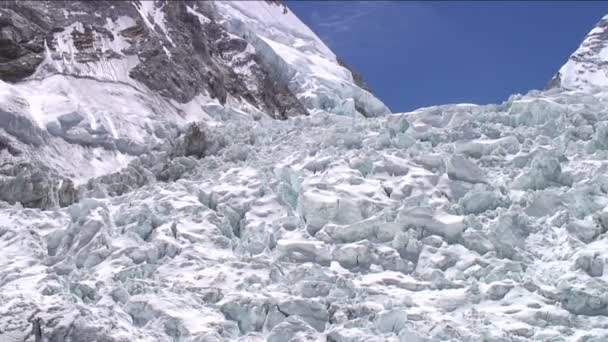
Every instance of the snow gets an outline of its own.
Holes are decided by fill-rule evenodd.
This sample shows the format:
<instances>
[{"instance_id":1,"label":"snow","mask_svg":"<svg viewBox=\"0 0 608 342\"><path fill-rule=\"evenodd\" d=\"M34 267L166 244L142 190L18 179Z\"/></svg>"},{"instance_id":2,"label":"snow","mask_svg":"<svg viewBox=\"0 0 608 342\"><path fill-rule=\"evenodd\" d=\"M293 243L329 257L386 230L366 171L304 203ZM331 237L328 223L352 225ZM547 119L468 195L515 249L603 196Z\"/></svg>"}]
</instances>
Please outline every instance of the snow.
<instances>
[{"instance_id":1,"label":"snow","mask_svg":"<svg viewBox=\"0 0 608 342\"><path fill-rule=\"evenodd\" d=\"M149 1L143 1L133 2L133 4L140 14L140 15L144 22L152 32L158 33L156 30L156 25L161 30L164 36L174 47L176 46L169 33L166 27L165 19L164 15L163 8L165 4L156 0ZM162 4L159 6L156 4Z\"/></svg>"},{"instance_id":2,"label":"snow","mask_svg":"<svg viewBox=\"0 0 608 342\"><path fill-rule=\"evenodd\" d=\"M115 322L112 336L137 334L145 340L157 336L209 337L216 340L263 339L300 329L316 339L352 333L352 321L362 317L356 336L380 336L389 340L401 335L445 340L465 338L524 336L528 339L544 338L562 329L564 321L573 322L567 336L606 336L604 312L587 304L606 289L604 232L588 222L608 223L601 210L607 203L601 181L605 150L594 138L565 140L567 129L541 146L533 140L544 128L543 122L512 124L508 119L543 106L569 104L571 111L547 111L551 120L575 129L588 107L605 106L606 95L598 94L584 98L585 107L577 93L530 93L500 105L430 107L410 114L367 119L321 114L281 121L256 121L247 116L215 121L211 137L226 136L228 145L209 157L193 161L197 168L173 182L155 182L120 196L83 200L67 208L44 211L5 206L0 215L4 256L13 260L2 269L5 274L16 274L0 290L0 295L11 299L16 290L30 293L23 305L29 309L18 314L8 301L1 309L19 317L42 305L40 293L51 286L63 288L55 279L79 276L71 290L77 303L92 311L103 322ZM546 176L554 175L545 159L531 158L521 166L512 165L513 157L540 155L539 148L566 154L558 160L563 174L575 169L580 174L569 184L552 184L542 191L553 193L565 202L585 200L587 204L562 206L552 211L527 213L539 191L504 189L521 175L539 171ZM488 176L486 183L472 183L448 177L445 164L459 147L473 143L498 147L467 157ZM400 120L428 122L428 134L438 134L435 146L413 136L418 132ZM65 312L71 312L76 304L57 292L49 297ZM253 145L244 159L230 159L231 151L245 142ZM479 125L465 136L470 120L453 121L466 109ZM496 205L466 204L484 193L497 199ZM331 298L333 308L326 314L314 303ZM23 229L37 230L47 245L32 244L34 237ZM115 313L107 312L87 295L114 306ZM495 144L516 135L522 136L520 144ZM292 312L292 320L271 309L277 305ZM401 136L410 136L414 143L406 149L400 147ZM17 334L30 328L26 323L12 328ZM499 137L483 135L491 128L500 131ZM585 232L568 228L577 221ZM608 120L604 111L597 111L598 120ZM109 122L123 135L114 116ZM23 263L30 273L16 273ZM71 264L87 254L81 266ZM53 254L53 265L43 263ZM356 136L356 144L343 138ZM569 214L570 221L557 218ZM474 214L463 212L476 207Z\"/></svg>"},{"instance_id":3,"label":"snow","mask_svg":"<svg viewBox=\"0 0 608 342\"><path fill-rule=\"evenodd\" d=\"M255 49L267 64L271 64L276 72L274 76L280 78L311 112L325 111L336 114L352 116L356 115L377 116L391 113L387 107L370 93L355 85L351 72L338 64L335 56L323 42L290 11L284 14L282 6L270 4L260 1L219 1L214 3L221 18L220 23L230 32L246 39ZM363 108L363 112L358 111L356 107Z\"/></svg>"},{"instance_id":4,"label":"snow","mask_svg":"<svg viewBox=\"0 0 608 342\"><path fill-rule=\"evenodd\" d=\"M192 7L188 6L187 7L187 12L194 15L198 18L200 23L203 24L210 22L210 19L205 16L199 12L193 9Z\"/></svg>"},{"instance_id":5,"label":"snow","mask_svg":"<svg viewBox=\"0 0 608 342\"><path fill-rule=\"evenodd\" d=\"M154 144L162 142L155 136L153 126L164 126L169 123L182 124L187 122L178 111L153 94L149 94L143 99L140 91L126 84L98 82L90 79L73 78L61 75L54 75L40 80L32 80L14 85L2 82L0 88L3 95L3 103L12 103L16 97L26 109L17 114L31 121L39 128L45 131L53 124L59 126L62 117L71 113L75 113L83 118L71 131L83 128L70 141L64 141L65 137L57 137L51 140L50 148L59 151L69 147L70 155L55 152L47 156L53 165L57 165L62 173L66 173L79 183L89 178L116 171L125 165L133 156L125 155L124 151L100 150L96 158L90 158L91 152L86 142L90 137L101 134L109 141L117 141L124 138L138 145ZM79 143L76 137L83 140Z\"/></svg>"},{"instance_id":6,"label":"snow","mask_svg":"<svg viewBox=\"0 0 608 342\"><path fill-rule=\"evenodd\" d=\"M126 16L119 16L115 22L110 18L106 18L106 23L103 28L110 30L114 38L112 41L104 40L102 42L103 46L102 51L106 51L111 50L120 54L125 55L122 53L123 49L127 49L130 45L119 32L123 30L133 26L137 23L130 17Z\"/></svg>"},{"instance_id":7,"label":"snow","mask_svg":"<svg viewBox=\"0 0 608 342\"><path fill-rule=\"evenodd\" d=\"M163 50L166 55L171 59L172 57L172 55L170 51L167 47L163 45Z\"/></svg>"},{"instance_id":8,"label":"snow","mask_svg":"<svg viewBox=\"0 0 608 342\"><path fill-rule=\"evenodd\" d=\"M123 50L131 46L120 33L124 29L131 26L135 23L132 18L125 16L119 16L115 22L107 18L104 27L112 33L114 40L94 32L93 50L101 52L99 61L78 62L75 57L77 50L74 44L72 34L74 30L83 32L82 23L76 22L66 27L62 32L54 33L53 39L56 43L54 52L50 49L45 40L45 59L30 78L37 79L58 73L82 77L94 78L99 80L128 83L138 87L142 87L137 82L130 78L129 73L139 62L138 56L134 55L125 56ZM105 58L112 53L118 54L122 58Z\"/></svg>"},{"instance_id":9,"label":"snow","mask_svg":"<svg viewBox=\"0 0 608 342\"><path fill-rule=\"evenodd\" d=\"M567 89L582 89L586 91L591 91L598 88L608 87L608 70L605 65L608 60L608 46L606 40L602 38L608 27L608 20L605 16L587 35L579 47L562 67L559 71L561 82L561 86Z\"/></svg>"},{"instance_id":10,"label":"snow","mask_svg":"<svg viewBox=\"0 0 608 342\"><path fill-rule=\"evenodd\" d=\"M498 105L457 104L423 108L410 112L366 118L346 109L357 101L374 106L333 61L334 57L292 13L284 14L281 6L246 2L218 2L226 26L255 35L253 47L274 61L282 76L295 81L299 96L326 96L327 103L309 101L312 115L272 121L250 105L229 97L224 107L204 93L185 104L166 100L135 84L107 79L108 69L96 69L95 78L40 73L34 78L15 84L0 82L1 130L16 139L42 140L39 146L14 141L26 154L80 185L86 183L98 191L82 186L80 199L66 207L43 210L0 202L0 340L33 341L31 317L39 318L44 337L66 340L201 341L425 341L607 340L608 336L607 261L608 203L608 92L604 89L555 90L517 95ZM203 121L209 149L203 158L173 154L177 127ZM126 191L110 196L101 190L112 185L97 177L115 172L129 164L151 180L139 185L124 168L115 179ZM119 139L158 149L141 154L115 147ZM163 21L154 2L140 6L144 20ZM70 40L66 37L55 62L70 66ZM131 24L127 18L106 23L111 31ZM330 104L346 94L352 101ZM109 145L90 146L96 138ZM336 93L336 84L352 88ZM119 39L110 49L124 49ZM169 177L156 176L167 170Z\"/></svg>"}]
</instances>

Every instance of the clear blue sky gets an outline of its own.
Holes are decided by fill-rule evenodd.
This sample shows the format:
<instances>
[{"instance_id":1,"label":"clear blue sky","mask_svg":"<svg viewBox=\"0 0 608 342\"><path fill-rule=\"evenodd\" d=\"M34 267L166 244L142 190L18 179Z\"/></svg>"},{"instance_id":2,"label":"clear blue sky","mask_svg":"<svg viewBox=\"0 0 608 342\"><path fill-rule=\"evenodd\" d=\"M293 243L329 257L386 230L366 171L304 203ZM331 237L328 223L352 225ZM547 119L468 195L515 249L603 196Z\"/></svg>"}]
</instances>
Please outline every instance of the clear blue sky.
<instances>
[{"instance_id":1,"label":"clear blue sky","mask_svg":"<svg viewBox=\"0 0 608 342\"><path fill-rule=\"evenodd\" d=\"M590 30L608 11L608 1L551 1L458 2L341 1L304 1L288 0L287 4L294 13L320 36L333 51L361 73L374 91L394 112L406 111L425 106L449 103L500 103L514 93L524 93L531 89L542 89Z\"/></svg>"}]
</instances>

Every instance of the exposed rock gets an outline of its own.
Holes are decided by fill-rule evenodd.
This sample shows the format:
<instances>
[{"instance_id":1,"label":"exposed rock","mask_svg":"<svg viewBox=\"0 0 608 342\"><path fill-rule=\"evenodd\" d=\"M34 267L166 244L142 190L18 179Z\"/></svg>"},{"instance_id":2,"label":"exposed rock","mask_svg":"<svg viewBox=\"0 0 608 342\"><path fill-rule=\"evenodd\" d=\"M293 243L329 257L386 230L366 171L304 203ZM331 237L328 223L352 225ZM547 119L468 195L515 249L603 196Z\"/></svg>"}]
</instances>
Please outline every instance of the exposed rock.
<instances>
[{"instance_id":1,"label":"exposed rock","mask_svg":"<svg viewBox=\"0 0 608 342\"><path fill-rule=\"evenodd\" d=\"M159 9L163 14L167 32L159 33L145 23L150 19L142 19L137 11L146 6L140 4L100 2L69 2L38 3L34 1L15 2L7 1L0 6L4 39L6 43L0 51L0 79L12 82L19 81L33 73L45 58L45 43L49 47L53 59L61 59L63 52L53 34L66 30L73 40L76 51L73 57L77 63L98 62L104 58L113 59L123 59L120 53L130 56L138 55L140 62L130 72L130 76L162 95L183 103L189 102L198 94L206 92L224 104L228 95L249 101L273 117L281 119L309 113L280 79L271 77L272 73L256 54L246 51L248 43L241 38L231 35L214 20L214 7L203 2L197 5L181 1L168 2ZM135 18L135 24L120 33L129 38L132 45L118 52L99 51L100 40L115 41L119 39L104 27L106 17L115 21L119 14ZM242 74L233 66L248 65L248 74ZM97 17L80 14L93 12L104 13ZM66 28L77 20L83 26ZM187 10L195 6L199 12ZM198 16L205 16L207 20L201 20ZM154 2L151 7L160 6Z\"/></svg>"}]
</instances>

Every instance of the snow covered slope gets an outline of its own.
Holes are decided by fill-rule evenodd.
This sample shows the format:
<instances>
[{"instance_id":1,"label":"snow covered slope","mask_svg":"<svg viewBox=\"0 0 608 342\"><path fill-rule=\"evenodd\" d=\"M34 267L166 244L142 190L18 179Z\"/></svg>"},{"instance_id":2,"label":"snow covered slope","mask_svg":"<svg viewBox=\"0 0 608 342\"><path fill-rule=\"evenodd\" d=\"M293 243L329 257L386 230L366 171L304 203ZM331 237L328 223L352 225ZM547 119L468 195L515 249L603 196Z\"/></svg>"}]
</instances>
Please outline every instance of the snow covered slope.
<instances>
[{"instance_id":1,"label":"snow covered slope","mask_svg":"<svg viewBox=\"0 0 608 342\"><path fill-rule=\"evenodd\" d=\"M53 342L239 342L608 341L608 91L602 87L558 88L513 96L499 105L458 104L422 108L409 113L381 115L384 107L357 86L349 73L335 64L332 52L277 2L32 2L0 4L5 42L0 72L10 83L0 83L0 269L0 341Z\"/></svg>"},{"instance_id":2,"label":"snow covered slope","mask_svg":"<svg viewBox=\"0 0 608 342\"><path fill-rule=\"evenodd\" d=\"M601 87L608 87L608 15L603 17L597 25L590 31L581 44L550 82L550 86L561 86L567 89L582 89L588 91Z\"/></svg>"},{"instance_id":3,"label":"snow covered slope","mask_svg":"<svg viewBox=\"0 0 608 342\"><path fill-rule=\"evenodd\" d=\"M608 338L608 274L605 270L608 246L608 163L608 96L554 91L515 96L499 106L449 105L375 118L345 117L321 113L281 121L234 119L207 132L205 157L159 152L144 154L118 173L90 180L82 190L82 198L66 208L42 211L3 203L0 213L0 341L34 341L37 330L47 341L396 341L601 341Z\"/></svg>"}]
</instances>

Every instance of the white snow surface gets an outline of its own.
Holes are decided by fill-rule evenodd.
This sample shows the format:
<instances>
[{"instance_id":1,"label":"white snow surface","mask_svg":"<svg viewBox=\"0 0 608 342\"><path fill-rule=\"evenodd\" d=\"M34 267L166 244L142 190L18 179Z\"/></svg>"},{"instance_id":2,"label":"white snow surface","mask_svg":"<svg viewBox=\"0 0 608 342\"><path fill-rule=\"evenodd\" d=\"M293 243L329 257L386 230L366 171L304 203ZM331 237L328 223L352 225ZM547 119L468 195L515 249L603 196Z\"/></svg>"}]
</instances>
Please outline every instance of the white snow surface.
<instances>
[{"instance_id":1,"label":"white snow surface","mask_svg":"<svg viewBox=\"0 0 608 342\"><path fill-rule=\"evenodd\" d=\"M330 342L509 341L608 341L608 173L608 92L599 88L556 89L513 96L500 105L457 104L422 108L412 112L368 118L356 114L356 106L388 113L374 96L353 85L352 76L336 63L334 54L290 12L284 15L282 7L263 3L226 1L216 4L224 26L249 40L290 84L314 114L277 122L231 97L225 107L201 93L186 105L160 98L116 69L98 66L71 68L73 56L68 36L55 58L46 58L61 74L49 74L44 68L30 80L16 84L0 83L1 115L19 115L25 138L46 139L33 156L79 184L137 161L137 146L164 145L173 127L203 120L218 149L204 158L176 157L172 163L193 166L176 179L154 181L113 198L97 192L67 207L43 211L0 202L0 341L36 341L37 329L45 342L208 341ZM153 7L142 5L141 12L163 34L172 35L159 24L165 18ZM131 151L90 146L91 138L103 144L128 145ZM122 51L125 42L118 38L101 46ZM62 124L70 126L68 138L50 134ZM130 21L124 17L106 27L117 32Z\"/></svg>"},{"instance_id":2,"label":"white snow surface","mask_svg":"<svg viewBox=\"0 0 608 342\"><path fill-rule=\"evenodd\" d=\"M255 120L246 116L219 120L213 125L214 136L226 137L226 145L215 154L199 160L190 158L196 167L176 181L156 182L117 197L86 198L66 208L44 211L3 204L0 210L0 339L34 341L29 316L39 317L44 337L55 331L71 331L87 341L530 341L600 341L608 338L608 273L604 272L608 243L608 179L606 175L608 151L608 93L553 92L513 96L501 105L471 106L447 105L376 118L346 117L323 113L281 121Z\"/></svg>"}]
</instances>

